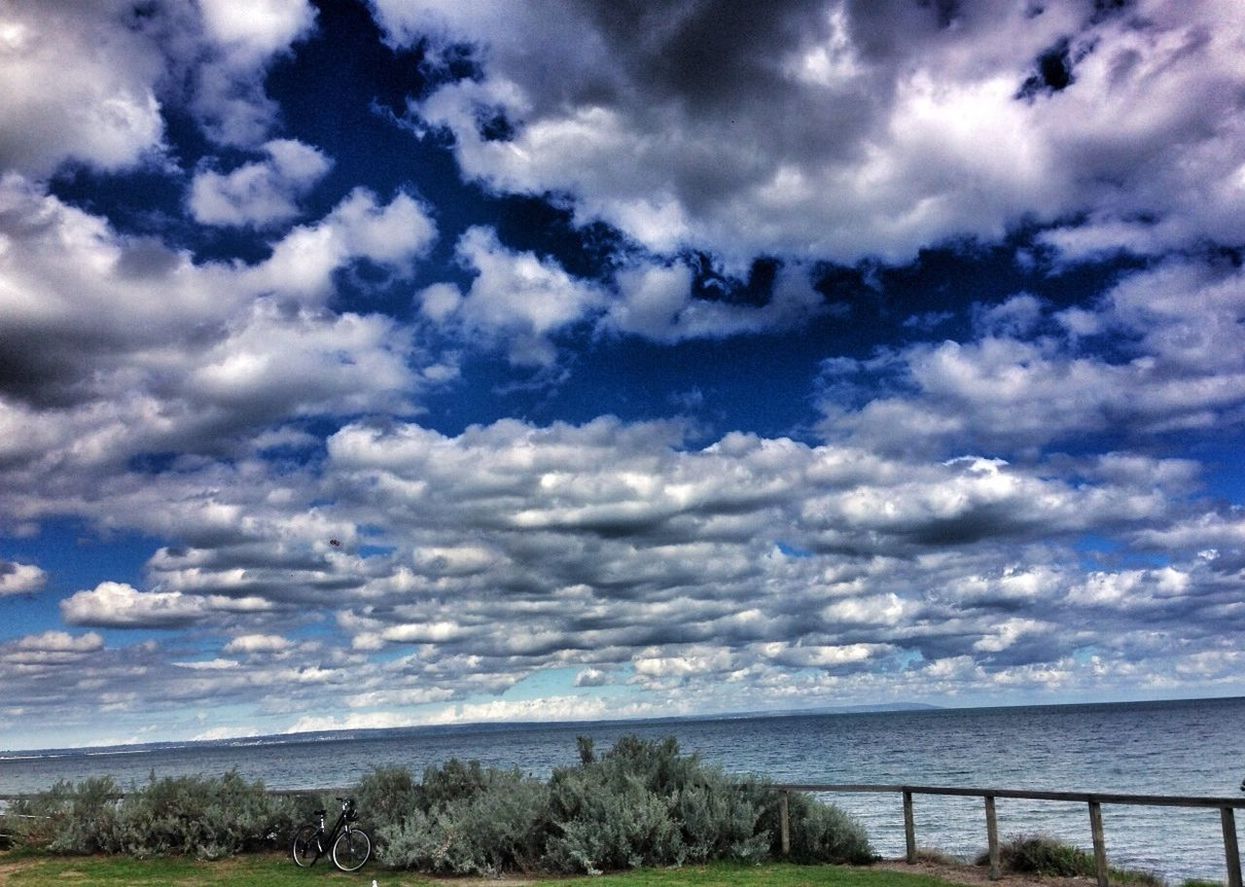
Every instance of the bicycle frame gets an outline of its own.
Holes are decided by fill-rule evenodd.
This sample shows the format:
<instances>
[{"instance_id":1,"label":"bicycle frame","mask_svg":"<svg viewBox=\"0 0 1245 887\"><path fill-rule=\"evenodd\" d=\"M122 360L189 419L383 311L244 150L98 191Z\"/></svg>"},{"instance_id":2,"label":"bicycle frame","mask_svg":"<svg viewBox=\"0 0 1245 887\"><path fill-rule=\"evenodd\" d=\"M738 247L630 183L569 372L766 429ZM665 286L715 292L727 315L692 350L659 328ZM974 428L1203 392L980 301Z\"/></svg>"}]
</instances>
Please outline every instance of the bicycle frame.
<instances>
[{"instance_id":1,"label":"bicycle frame","mask_svg":"<svg viewBox=\"0 0 1245 887\"><path fill-rule=\"evenodd\" d=\"M326 810L317 811L318 819L316 858L312 864L321 856L328 854L337 838L343 831L348 832L351 827L351 822L347 817L347 807L344 802L332 829L327 835L325 834Z\"/></svg>"}]
</instances>

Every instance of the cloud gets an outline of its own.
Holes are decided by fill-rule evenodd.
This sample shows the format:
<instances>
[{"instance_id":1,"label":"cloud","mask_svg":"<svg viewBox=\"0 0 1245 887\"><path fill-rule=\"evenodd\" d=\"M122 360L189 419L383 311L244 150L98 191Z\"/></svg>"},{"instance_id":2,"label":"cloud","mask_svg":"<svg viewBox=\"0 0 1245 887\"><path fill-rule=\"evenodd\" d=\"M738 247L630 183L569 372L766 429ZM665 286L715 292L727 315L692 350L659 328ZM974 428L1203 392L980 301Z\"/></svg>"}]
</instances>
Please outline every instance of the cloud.
<instances>
[{"instance_id":1,"label":"cloud","mask_svg":"<svg viewBox=\"0 0 1245 887\"><path fill-rule=\"evenodd\" d=\"M202 619L207 614L204 600L185 596L179 593L141 592L126 583L102 582L92 590L78 592L60 603L61 615L69 624L99 627L136 628L167 628L189 625Z\"/></svg>"},{"instance_id":2,"label":"cloud","mask_svg":"<svg viewBox=\"0 0 1245 887\"><path fill-rule=\"evenodd\" d=\"M316 15L314 8L304 0L260 0L241 9L226 0L208 0L201 4L203 40L195 73L194 94L191 105L204 131L218 144L245 147L256 147L267 138L278 116L277 106L263 91L267 68L276 57L289 51L293 44L308 35L313 29Z\"/></svg>"},{"instance_id":3,"label":"cloud","mask_svg":"<svg viewBox=\"0 0 1245 887\"><path fill-rule=\"evenodd\" d=\"M57 2L0 12L0 74L18 87L1 98L0 286L0 531L31 539L50 517L153 544L139 582L101 574L59 604L64 624L124 630L112 648L99 635L50 631L0 643L0 679L27 719L81 725L105 712L120 737L167 715L170 734L199 735L237 728L176 719L204 698L269 730L676 713L915 697L992 699L1238 685L1245 522L1208 456L1245 421L1241 223L1239 4L1137 2L1123 12L1062 0L1001 12L982 3L782 2L765 14L715 0L640 10L593 2L564 7L373 2L389 50L418 45L425 61L404 120L486 194L413 171L424 193L470 197L442 214L390 178L379 192L339 181L389 146L338 163L304 140L317 122L280 113L265 79L318 25L305 0L147 5ZM723 355L719 386L699 367L677 395L628 387L603 406L634 417L688 409L699 421L596 417L579 388L556 400L505 391L515 372L564 377L637 339L666 347L655 369ZM798 333L797 351L742 383L720 339ZM50 578L35 564L0 561L0 597L40 592ZM144 164L182 225L159 237L143 178L115 177ZM307 717L288 687L345 694L345 714ZM435 399L460 368L501 399ZM824 351L810 416L789 375ZM513 233L537 204L583 228ZM868 305L833 304L825 295L838 274L862 280ZM983 276L961 293L935 267L949 254ZM790 433L749 431L778 402ZM723 418L712 409L746 388L760 393ZM325 187L340 188L333 208L304 215ZM975 263L974 241L995 241L989 266ZM215 258L244 244L246 259Z\"/></svg>"},{"instance_id":4,"label":"cloud","mask_svg":"<svg viewBox=\"0 0 1245 887\"><path fill-rule=\"evenodd\" d=\"M1232 332L1245 318L1245 279L1239 269L1209 267L1193 261L1173 260L1123 277L1091 307L1056 311L1025 294L978 314L978 336L968 341L921 342L865 360L833 359L823 365L825 433L837 438L846 435L864 445L936 453L965 446L969 442L1001 452L1017 452L1088 435L1111 435L1128 439L1238 424L1245 416L1245 352ZM879 395L874 383L880 378L896 393ZM1115 345L1111 357L1100 346L1108 335ZM857 397L864 401L861 407L844 406Z\"/></svg>"},{"instance_id":5,"label":"cloud","mask_svg":"<svg viewBox=\"0 0 1245 887\"><path fill-rule=\"evenodd\" d=\"M258 63L273 55L284 51L313 26L316 11L304 0L258 0L242 8L226 0L202 0L201 7L206 32L210 38L236 56Z\"/></svg>"},{"instance_id":6,"label":"cloud","mask_svg":"<svg viewBox=\"0 0 1245 887\"><path fill-rule=\"evenodd\" d=\"M436 228L426 207L408 194L399 192L387 205L378 204L376 196L364 188L356 188L325 218L315 225L297 227L275 245L270 259L250 269L253 285L260 289L303 298L322 299L332 292L332 273L355 259L366 259L402 277L409 273L413 262L427 253L436 237Z\"/></svg>"},{"instance_id":7,"label":"cloud","mask_svg":"<svg viewBox=\"0 0 1245 887\"><path fill-rule=\"evenodd\" d=\"M0 18L0 77L9 87L0 98L0 166L40 179L52 175L65 163L79 163L104 171L117 171L160 160L165 148L164 109L186 102L199 125L216 143L254 148L266 141L277 117L277 108L263 90L268 65L314 28L315 12L304 0L260 0L244 7L215 0L196 5L159 3L136 12L132 3L110 0L86 4L55 2L7 7Z\"/></svg>"},{"instance_id":8,"label":"cloud","mask_svg":"<svg viewBox=\"0 0 1245 887\"><path fill-rule=\"evenodd\" d=\"M61 615L72 625L155 628L188 625L220 639L220 661L192 660L173 648L131 653L128 665L147 669L126 684L161 711L203 696L261 706L268 729L398 725L505 718L600 717L606 703L572 695L524 702L503 695L525 676L566 669L580 688L617 687L607 712L739 710L762 698L777 706L810 705L829 694L851 700L1008 691L1093 690L1101 669L1125 684L1144 680L1119 670L1144 652L1150 675L1193 675L1186 651L1206 641L1205 624L1240 625L1232 574L1225 572L1235 519L1195 520L1186 511L1192 467L1124 455L1025 465L972 456L931 464L849 447L731 434L707 446L689 448L678 425L602 419L583 425L539 426L508 420L447 435L410 423L353 423L330 438L324 463L274 471L258 462L223 469L211 463L112 484L107 516L120 526L177 526L188 544L160 549L148 562L149 590L107 582L64 601ZM288 709L288 685L337 686L352 686L350 716L308 720ZM1087 533L1127 546L1164 544L1171 567L1142 569L1092 560L1079 546ZM315 630L314 645L292 640L305 629Z\"/></svg>"},{"instance_id":9,"label":"cloud","mask_svg":"<svg viewBox=\"0 0 1245 887\"><path fill-rule=\"evenodd\" d=\"M668 264L637 264L625 267L617 273L617 296L610 304L599 325L604 331L638 335L653 341L671 344L686 340L724 338L747 334L779 332L799 328L832 310L825 299L810 283L810 269L796 263L785 265L778 272L767 300L760 306L697 298L692 293L693 271L686 263Z\"/></svg>"},{"instance_id":10,"label":"cloud","mask_svg":"<svg viewBox=\"0 0 1245 887\"><path fill-rule=\"evenodd\" d=\"M443 283L425 289L419 298L423 313L435 322L461 325L465 337L504 345L513 364L533 366L551 365L556 355L552 337L588 317L604 302L605 294L593 284L572 277L552 260L542 259L530 252L516 253L504 247L490 228L474 227L463 234L456 247L460 264L477 275L465 293Z\"/></svg>"},{"instance_id":11,"label":"cloud","mask_svg":"<svg viewBox=\"0 0 1245 887\"><path fill-rule=\"evenodd\" d=\"M1233 104L1243 82L1234 41L1242 26L1240 7L1228 1L1181 6L1145 1L1118 15L1100 14L1073 0L999 11L977 1L948 7L901 3L787 2L760 17L729 3L685 3L633 15L601 2L550 15L543 6L502 10L499 5L377 0L375 13L391 39L398 44L470 45L484 72L479 78L448 81L411 105L424 124L449 131L464 175L500 192L569 194L579 220L603 219L652 251L668 255L684 248L712 250L737 269L757 254L853 262L866 255L904 262L922 246L963 235L993 240L1027 219L1056 224L1083 215L1084 225L1064 225L1060 243L1075 253L1078 236L1135 248L1140 239L1119 226L1150 227L1155 244L1240 243L1240 162L1227 147L1242 138L1242 124ZM1054 46L1063 46L1068 76L1052 87L1037 73ZM558 56L559 77L549 77L541 59ZM506 120L502 139L481 121Z\"/></svg>"},{"instance_id":12,"label":"cloud","mask_svg":"<svg viewBox=\"0 0 1245 887\"><path fill-rule=\"evenodd\" d=\"M558 336L582 325L606 336L631 335L666 344L699 339L721 339L759 333L774 333L800 328L818 316L841 311L844 306L833 306L810 284L811 269L795 262L778 267L759 304L733 300L734 291L745 286L742 280L727 278L719 280L720 298L698 295L694 290L695 272L687 262L664 264L643 260L621 263L613 279L604 283L575 278L550 259L506 249L492 230L476 226L462 235L456 252L460 263L476 275L466 293L453 284L439 283L426 287L415 299L423 316L470 347L504 347L513 365L548 366L556 360Z\"/></svg>"},{"instance_id":13,"label":"cloud","mask_svg":"<svg viewBox=\"0 0 1245 887\"><path fill-rule=\"evenodd\" d=\"M331 167L331 161L316 149L295 140L272 140L261 147L268 157L265 161L245 164L224 175L208 168L195 174L187 205L196 221L206 225L267 227L287 221L299 215L298 199L310 191Z\"/></svg>"},{"instance_id":14,"label":"cloud","mask_svg":"<svg viewBox=\"0 0 1245 887\"><path fill-rule=\"evenodd\" d=\"M280 635L248 634L235 637L224 647L224 652L252 654L261 653L280 653L290 648L291 644L286 638Z\"/></svg>"},{"instance_id":15,"label":"cloud","mask_svg":"<svg viewBox=\"0 0 1245 887\"><path fill-rule=\"evenodd\" d=\"M143 453L232 449L247 432L270 429L286 418L339 412L410 411L417 391L453 379L455 367L416 350L410 331L383 315L328 311L335 273L362 261L397 277L407 276L435 239L435 228L421 204L401 192L386 204L364 189L354 190L318 223L296 227L274 245L271 257L254 265L196 261L155 239L121 235L100 218L44 195L27 180L9 174L0 183L0 230L10 247L0 255L0 333L11 346L0 361L0 426L21 430L0 443L9 470L26 465L28 485L41 472L58 474L70 462L88 471Z\"/></svg>"},{"instance_id":16,"label":"cloud","mask_svg":"<svg viewBox=\"0 0 1245 887\"><path fill-rule=\"evenodd\" d=\"M47 631L37 635L31 635L21 638L13 645L13 649L53 653L79 654L95 652L103 648L102 638L93 631L83 635L74 636L62 631Z\"/></svg>"},{"instance_id":17,"label":"cloud","mask_svg":"<svg viewBox=\"0 0 1245 887\"><path fill-rule=\"evenodd\" d=\"M45 587L47 579L46 572L36 565L0 560L0 598L16 595L37 593Z\"/></svg>"},{"instance_id":18,"label":"cloud","mask_svg":"<svg viewBox=\"0 0 1245 887\"><path fill-rule=\"evenodd\" d=\"M165 63L153 37L132 14L132 4L112 0L96 3L8 4L0 14L0 78L6 85L0 100L0 167L38 177L50 176L65 161L77 161L109 172L129 168L161 148L164 130L156 90Z\"/></svg>"},{"instance_id":19,"label":"cloud","mask_svg":"<svg viewBox=\"0 0 1245 887\"><path fill-rule=\"evenodd\" d=\"M1187 476L1157 463L1133 470L1104 461L1077 469L1077 481L993 460L966 457L938 466L885 459L856 450L730 435L707 448L682 453L617 420L599 420L587 426L535 429L507 421L449 438L421 429L346 428L329 442L331 465L346 488L357 488L397 532L394 515L433 514L456 529L451 537L425 521L404 521L401 538L432 552L465 534L473 540L470 570L437 556L405 561L402 583L370 583L355 610L338 621L364 651L399 643L417 645L420 673L443 680L460 668L515 673L573 663L591 681L627 663L653 687L669 688L714 672L751 686L767 668L816 668L843 676L868 674L877 659L913 651L930 661L961 655L989 657L995 670L1025 663L1035 654L1027 638L1040 637L1054 656L1082 641L1072 635L1057 644L1044 629L1077 575L1048 568L1055 539L1163 523L1169 511L1167 493L1185 489ZM526 627L523 640L498 637L493 626L520 617ZM805 554L787 555L774 547L778 540Z\"/></svg>"},{"instance_id":20,"label":"cloud","mask_svg":"<svg viewBox=\"0 0 1245 887\"><path fill-rule=\"evenodd\" d=\"M177 662L172 663L175 667L188 669L194 671L225 671L235 669L239 667L239 663L235 660L219 658L211 660L199 661Z\"/></svg>"},{"instance_id":21,"label":"cloud","mask_svg":"<svg viewBox=\"0 0 1245 887\"><path fill-rule=\"evenodd\" d=\"M610 700L588 696L552 696L533 700L494 700L486 702L458 704L423 720L426 724L443 724L491 722L550 722L600 720L605 718L638 717L655 713L651 705L618 704Z\"/></svg>"}]
</instances>

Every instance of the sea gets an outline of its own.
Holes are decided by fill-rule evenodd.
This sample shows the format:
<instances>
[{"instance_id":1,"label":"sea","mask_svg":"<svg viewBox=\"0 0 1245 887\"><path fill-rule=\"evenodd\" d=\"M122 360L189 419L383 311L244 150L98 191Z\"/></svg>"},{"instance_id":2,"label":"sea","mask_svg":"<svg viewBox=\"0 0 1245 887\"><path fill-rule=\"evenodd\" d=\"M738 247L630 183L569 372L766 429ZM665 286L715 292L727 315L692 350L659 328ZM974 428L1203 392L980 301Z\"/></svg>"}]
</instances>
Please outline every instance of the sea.
<instances>
[{"instance_id":1,"label":"sea","mask_svg":"<svg viewBox=\"0 0 1245 887\"><path fill-rule=\"evenodd\" d=\"M632 721L449 726L271 736L248 739L108 748L0 753L0 796L38 791L64 780L110 775L123 787L144 784L150 776L219 775L233 769L274 789L348 787L377 766L402 765L417 773L454 757L546 778L554 769L578 763L577 736L591 737L599 753L627 734L656 739L674 736L682 749L733 773L755 775L783 784L852 784L917 785L1245 798L1245 698L1073 705L810 713ZM1227 881L1219 810L1102 805L1107 854L1111 865L1148 870L1177 885L1188 878ZM917 795L913 799L918 846L969 859L982 852L987 842L982 799ZM1000 837L1046 834L1088 849L1092 846L1087 804L999 799L996 803ZM823 795L861 820L877 853L890 859L904 856L902 797L894 792ZM1241 832L1244 809L1235 817Z\"/></svg>"}]
</instances>

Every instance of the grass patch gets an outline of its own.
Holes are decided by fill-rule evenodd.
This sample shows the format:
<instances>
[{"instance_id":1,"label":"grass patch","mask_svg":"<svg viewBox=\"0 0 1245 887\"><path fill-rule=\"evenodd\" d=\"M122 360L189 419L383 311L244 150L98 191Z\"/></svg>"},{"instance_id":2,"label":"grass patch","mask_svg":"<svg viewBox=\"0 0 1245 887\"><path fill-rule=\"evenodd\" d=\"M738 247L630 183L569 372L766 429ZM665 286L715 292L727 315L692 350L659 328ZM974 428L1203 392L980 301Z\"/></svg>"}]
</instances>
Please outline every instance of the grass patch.
<instances>
[{"instance_id":1,"label":"grass patch","mask_svg":"<svg viewBox=\"0 0 1245 887\"><path fill-rule=\"evenodd\" d=\"M212 862L173 858L141 860L100 856L69 858L27 854L0 854L0 882L16 886L55 883L74 885L160 885L175 887L306 887L310 884L370 884L374 878L380 887L462 887L469 884L486 885L490 882L432 878L418 874L383 870L369 864L360 873L346 874L321 864L310 870L297 869L288 859L272 855L252 855ZM921 875L834 866L812 866L785 864L750 866L722 863L673 869L647 869L596 877L504 879L501 884L522 884L526 887L731 887L947 887L947 882Z\"/></svg>"}]
</instances>

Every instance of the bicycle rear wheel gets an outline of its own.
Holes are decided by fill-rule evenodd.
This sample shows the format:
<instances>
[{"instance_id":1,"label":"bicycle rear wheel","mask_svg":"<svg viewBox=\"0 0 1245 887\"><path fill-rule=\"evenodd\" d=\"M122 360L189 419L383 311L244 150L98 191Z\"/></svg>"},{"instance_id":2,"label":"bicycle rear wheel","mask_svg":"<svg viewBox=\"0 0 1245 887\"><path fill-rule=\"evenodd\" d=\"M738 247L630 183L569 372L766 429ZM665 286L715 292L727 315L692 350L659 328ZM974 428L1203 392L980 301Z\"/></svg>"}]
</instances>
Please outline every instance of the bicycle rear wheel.
<instances>
[{"instance_id":1,"label":"bicycle rear wheel","mask_svg":"<svg viewBox=\"0 0 1245 887\"><path fill-rule=\"evenodd\" d=\"M370 856L371 850L371 842L369 836L361 829L353 828L340 834L334 843L332 850L332 858L335 865L343 871L351 872L359 869L366 863Z\"/></svg>"},{"instance_id":2,"label":"bicycle rear wheel","mask_svg":"<svg viewBox=\"0 0 1245 887\"><path fill-rule=\"evenodd\" d=\"M307 867L314 864L321 854L318 838L318 830L315 825L305 824L297 829L291 844L291 852L294 862L300 867Z\"/></svg>"}]
</instances>

